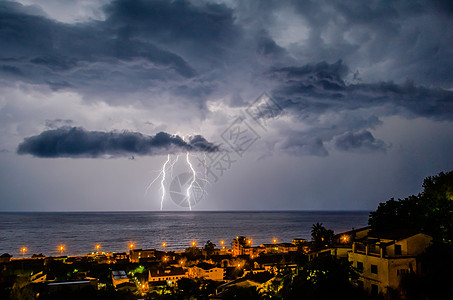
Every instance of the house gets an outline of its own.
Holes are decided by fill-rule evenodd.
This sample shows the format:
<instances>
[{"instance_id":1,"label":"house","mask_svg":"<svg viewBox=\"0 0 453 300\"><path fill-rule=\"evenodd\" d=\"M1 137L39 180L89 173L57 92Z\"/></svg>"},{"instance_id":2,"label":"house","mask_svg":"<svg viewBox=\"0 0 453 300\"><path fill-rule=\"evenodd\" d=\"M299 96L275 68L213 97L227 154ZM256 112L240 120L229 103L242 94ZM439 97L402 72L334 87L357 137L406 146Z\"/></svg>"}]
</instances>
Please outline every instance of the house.
<instances>
[{"instance_id":1,"label":"house","mask_svg":"<svg viewBox=\"0 0 453 300\"><path fill-rule=\"evenodd\" d=\"M183 268L175 267L171 267L173 268L159 269L152 269L149 271L149 275L148 280L150 283L155 282L162 281L166 281L167 285L171 286L177 281L182 278L186 278L188 277L188 273Z\"/></svg>"},{"instance_id":2,"label":"house","mask_svg":"<svg viewBox=\"0 0 453 300\"><path fill-rule=\"evenodd\" d=\"M198 264L188 268L188 274L189 278L200 278L217 281L223 281L224 279L225 273L225 269L223 268L218 267L214 265L206 263L200 263Z\"/></svg>"},{"instance_id":3,"label":"house","mask_svg":"<svg viewBox=\"0 0 453 300\"><path fill-rule=\"evenodd\" d=\"M274 243L272 244L263 244L260 246L265 254L276 253L285 253L294 252L298 250L298 247L295 245L291 243Z\"/></svg>"},{"instance_id":4,"label":"house","mask_svg":"<svg viewBox=\"0 0 453 300\"><path fill-rule=\"evenodd\" d=\"M125 271L124 270L120 270L118 271L112 271L112 279L113 285L115 288L119 285L123 283L127 283L130 281Z\"/></svg>"},{"instance_id":5,"label":"house","mask_svg":"<svg viewBox=\"0 0 453 300\"><path fill-rule=\"evenodd\" d=\"M386 233L372 234L362 239L354 241L352 245L352 250L348 254L348 260L360 271L360 277L358 282L358 286L373 294L386 293L388 288L398 289L403 274L412 273L419 273L420 269L417 263L417 256L423 253L432 241L432 237L422 233L416 233L405 230L396 230Z\"/></svg>"},{"instance_id":6,"label":"house","mask_svg":"<svg viewBox=\"0 0 453 300\"><path fill-rule=\"evenodd\" d=\"M5 253L1 255L0 258L0 263L7 263L11 261L12 255L8 254L9 253Z\"/></svg>"},{"instance_id":7,"label":"house","mask_svg":"<svg viewBox=\"0 0 453 300\"><path fill-rule=\"evenodd\" d=\"M58 292L66 292L68 293L81 290L85 290L88 288L92 290L97 290L98 279L94 278L86 278L86 279L74 281L51 282L47 284L48 291L50 294Z\"/></svg>"},{"instance_id":8,"label":"house","mask_svg":"<svg viewBox=\"0 0 453 300\"><path fill-rule=\"evenodd\" d=\"M30 281L33 283L39 283L46 282L47 280L47 274L43 274L45 273L42 271L39 272L30 276Z\"/></svg>"},{"instance_id":9,"label":"house","mask_svg":"<svg viewBox=\"0 0 453 300\"><path fill-rule=\"evenodd\" d=\"M130 250L130 256L129 254L130 262L137 263L139 263L141 258L142 259L155 258L156 256L156 249L144 249L146 250L140 249L132 249L134 250Z\"/></svg>"}]
</instances>

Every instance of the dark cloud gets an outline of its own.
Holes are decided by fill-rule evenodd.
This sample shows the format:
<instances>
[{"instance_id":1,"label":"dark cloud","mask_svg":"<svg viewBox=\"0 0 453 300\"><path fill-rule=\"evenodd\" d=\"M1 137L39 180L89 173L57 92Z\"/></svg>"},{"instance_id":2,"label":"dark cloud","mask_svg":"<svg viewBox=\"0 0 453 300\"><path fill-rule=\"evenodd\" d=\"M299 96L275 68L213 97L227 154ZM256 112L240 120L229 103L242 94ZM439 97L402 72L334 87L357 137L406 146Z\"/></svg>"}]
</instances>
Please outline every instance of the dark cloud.
<instances>
[{"instance_id":1,"label":"dark cloud","mask_svg":"<svg viewBox=\"0 0 453 300\"><path fill-rule=\"evenodd\" d=\"M73 124L74 123L73 120L67 119L56 119L52 120L46 120L45 122L45 126L50 129L54 129L60 127L69 126Z\"/></svg>"},{"instance_id":2,"label":"dark cloud","mask_svg":"<svg viewBox=\"0 0 453 300\"><path fill-rule=\"evenodd\" d=\"M280 145L282 150L293 154L298 149L300 153L321 156L327 155L326 145L332 144L333 148L342 151L362 152L385 151L389 146L383 140L375 139L369 130L374 129L383 123L378 117L397 115L402 115L408 118L421 117L439 121L453 121L453 92L439 89L417 86L410 81L400 85L392 82L366 83L349 83L345 78L348 73L348 67L341 61L331 64L324 62L296 67L275 68L264 74L267 78L274 82L273 98L283 110L277 112L290 116L295 122L300 124L300 130L281 130L280 135L285 137Z\"/></svg>"},{"instance_id":3,"label":"dark cloud","mask_svg":"<svg viewBox=\"0 0 453 300\"><path fill-rule=\"evenodd\" d=\"M366 131L354 132L348 132L342 135L335 138L334 144L337 149L343 151L363 151L368 152L381 151L385 152L389 146L385 144L382 140L376 140L370 132L365 130Z\"/></svg>"},{"instance_id":4,"label":"dark cloud","mask_svg":"<svg viewBox=\"0 0 453 300\"><path fill-rule=\"evenodd\" d=\"M154 136L148 136L135 132L111 132L87 131L79 127L61 127L57 129L44 131L38 135L26 138L18 147L17 154L30 154L37 157L53 158L60 157L70 157L74 158L87 157L93 158L107 156L156 155L168 153L173 153L185 151L197 151L210 152L217 151L218 147L207 141L200 135L190 138L189 142L184 141L181 137L163 132L159 132Z\"/></svg>"},{"instance_id":5,"label":"dark cloud","mask_svg":"<svg viewBox=\"0 0 453 300\"><path fill-rule=\"evenodd\" d=\"M453 92L440 89L416 86L411 80L401 85L391 82L348 84L344 78L348 70L341 60L333 64L323 62L316 64L311 64L300 67L290 67L275 69L265 75L278 83L272 93L273 97L278 101L281 106L297 114L320 113L332 110L353 110L372 107L389 106L391 110L389 114L398 112L440 120L453 120Z\"/></svg>"},{"instance_id":6,"label":"dark cloud","mask_svg":"<svg viewBox=\"0 0 453 300\"><path fill-rule=\"evenodd\" d=\"M126 93L141 91L151 91L156 95L163 93L174 93L192 101L203 102L203 98L209 91L205 84L195 79L198 71L183 56L190 58L198 57L200 61L209 60L206 55L209 50L218 57L224 41L235 37L231 11L220 5L195 6L185 1L115 1L105 7L106 20L71 24L64 24L49 19L40 14L31 14L29 8L13 2L5 1L0 4L0 60L5 63L0 66L0 72L14 80L19 79L26 82L49 85L54 90L69 88L91 95ZM108 101L117 101L115 96ZM203 50L203 58L198 54Z\"/></svg>"}]
</instances>

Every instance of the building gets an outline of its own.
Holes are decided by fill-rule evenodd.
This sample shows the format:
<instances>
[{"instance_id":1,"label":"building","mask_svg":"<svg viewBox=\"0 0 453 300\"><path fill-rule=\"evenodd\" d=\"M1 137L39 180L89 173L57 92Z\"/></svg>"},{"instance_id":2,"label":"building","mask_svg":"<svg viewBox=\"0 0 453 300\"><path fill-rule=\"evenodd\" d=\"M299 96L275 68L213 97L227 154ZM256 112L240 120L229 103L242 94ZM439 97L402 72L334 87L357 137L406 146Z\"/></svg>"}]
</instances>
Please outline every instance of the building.
<instances>
[{"instance_id":1,"label":"building","mask_svg":"<svg viewBox=\"0 0 453 300\"><path fill-rule=\"evenodd\" d=\"M265 254L278 253L285 253L294 252L298 250L298 248L296 245L289 243L274 243L272 244L263 244L260 246Z\"/></svg>"},{"instance_id":2,"label":"building","mask_svg":"<svg viewBox=\"0 0 453 300\"><path fill-rule=\"evenodd\" d=\"M137 263L139 263L141 258L142 259L155 258L156 256L156 250L154 249L144 249L146 250L140 249L132 249L134 250L130 250L130 254L129 256L130 262Z\"/></svg>"},{"instance_id":3,"label":"building","mask_svg":"<svg viewBox=\"0 0 453 300\"><path fill-rule=\"evenodd\" d=\"M432 240L430 236L420 233L415 233L404 230L397 230L387 233L370 235L360 240L353 241L352 250L348 254L348 260L360 271L360 277L358 283L359 287L374 294L382 293L386 293L388 288L394 289L398 289L401 278L403 274L412 273L419 273L420 269L417 263L417 256L423 253L430 244Z\"/></svg>"},{"instance_id":4,"label":"building","mask_svg":"<svg viewBox=\"0 0 453 300\"><path fill-rule=\"evenodd\" d=\"M119 285L123 283L129 283L130 280L129 279L125 271L123 270L119 270L121 271L112 271L112 281L113 285L115 288Z\"/></svg>"},{"instance_id":5,"label":"building","mask_svg":"<svg viewBox=\"0 0 453 300\"><path fill-rule=\"evenodd\" d=\"M188 274L187 271L182 268L176 267L172 268L160 269L151 269L149 272L149 276L148 280L150 283L155 282L162 281L166 281L167 285L171 286L177 281L182 278L188 278Z\"/></svg>"},{"instance_id":6,"label":"building","mask_svg":"<svg viewBox=\"0 0 453 300\"><path fill-rule=\"evenodd\" d=\"M7 263L11 261L12 255L8 254L9 253L5 253L1 255L0 258L0 263Z\"/></svg>"},{"instance_id":7,"label":"building","mask_svg":"<svg viewBox=\"0 0 453 300\"><path fill-rule=\"evenodd\" d=\"M217 267L214 265L206 263L200 263L196 265L188 268L188 274L189 278L200 278L217 281L223 281L224 279L225 273L225 269L223 268Z\"/></svg>"},{"instance_id":8,"label":"building","mask_svg":"<svg viewBox=\"0 0 453 300\"><path fill-rule=\"evenodd\" d=\"M232 255L235 256L246 255L250 255L251 241L252 240L248 239L244 236L238 236L233 240L232 245Z\"/></svg>"}]
</instances>

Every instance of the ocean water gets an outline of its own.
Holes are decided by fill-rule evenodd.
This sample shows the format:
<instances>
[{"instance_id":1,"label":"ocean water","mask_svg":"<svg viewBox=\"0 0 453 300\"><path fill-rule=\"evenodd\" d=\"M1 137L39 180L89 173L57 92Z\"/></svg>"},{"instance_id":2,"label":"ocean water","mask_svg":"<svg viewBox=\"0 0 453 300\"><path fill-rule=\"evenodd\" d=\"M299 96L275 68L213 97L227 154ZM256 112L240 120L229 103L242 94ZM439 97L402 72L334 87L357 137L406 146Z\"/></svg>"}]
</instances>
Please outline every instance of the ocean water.
<instances>
[{"instance_id":1,"label":"ocean water","mask_svg":"<svg viewBox=\"0 0 453 300\"><path fill-rule=\"evenodd\" d=\"M25 246L27 250L26 256L30 256L34 253L42 253L47 256L58 255L58 245L65 245L65 255L77 255L86 254L94 250L96 244L100 244L103 251L116 252L127 251L129 243L133 242L137 248L151 248L162 249L162 241L167 243L166 250L183 250L191 245L191 241L196 241L198 246L202 246L209 240L218 245L222 239L229 246L233 239L238 235L246 236L252 239L254 245L269 243L275 238L280 242L290 242L294 238L303 238L310 239L310 233L312 224L319 222L336 233L366 226L369 213L360 211L345 212L299 211L289 212L122 212L20 213L0 213L0 255L5 252L17 257L21 256L20 249Z\"/></svg>"}]
</instances>

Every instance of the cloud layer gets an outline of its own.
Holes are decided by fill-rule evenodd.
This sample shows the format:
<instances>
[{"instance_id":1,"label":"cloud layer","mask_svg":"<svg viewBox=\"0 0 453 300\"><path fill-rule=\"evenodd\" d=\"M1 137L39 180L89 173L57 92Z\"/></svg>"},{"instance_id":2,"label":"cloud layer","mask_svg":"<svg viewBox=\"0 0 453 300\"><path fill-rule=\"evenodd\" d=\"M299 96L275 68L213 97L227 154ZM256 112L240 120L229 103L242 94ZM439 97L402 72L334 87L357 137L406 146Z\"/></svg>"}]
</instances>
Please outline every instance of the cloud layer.
<instances>
[{"instance_id":1,"label":"cloud layer","mask_svg":"<svg viewBox=\"0 0 453 300\"><path fill-rule=\"evenodd\" d=\"M36 136L25 138L23 142L18 146L17 154L30 154L37 157L49 158L66 157L77 158L86 157L91 158L111 156L152 155L160 155L168 153L189 152L195 152L199 151L208 152L218 151L218 147L207 141L202 136L198 135L190 138L188 142L184 141L181 137L163 132L158 133L154 136L147 136L140 133L132 132L111 132L87 131L82 128L76 127L61 127L59 128L45 131Z\"/></svg>"}]
</instances>

